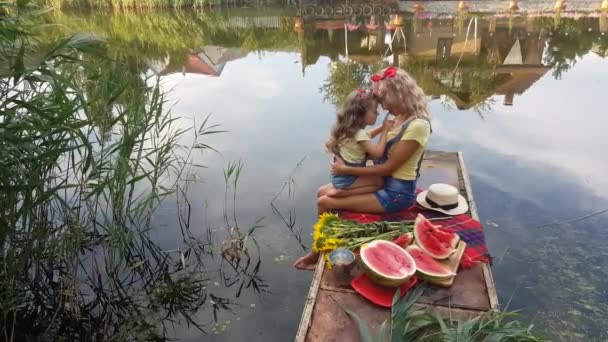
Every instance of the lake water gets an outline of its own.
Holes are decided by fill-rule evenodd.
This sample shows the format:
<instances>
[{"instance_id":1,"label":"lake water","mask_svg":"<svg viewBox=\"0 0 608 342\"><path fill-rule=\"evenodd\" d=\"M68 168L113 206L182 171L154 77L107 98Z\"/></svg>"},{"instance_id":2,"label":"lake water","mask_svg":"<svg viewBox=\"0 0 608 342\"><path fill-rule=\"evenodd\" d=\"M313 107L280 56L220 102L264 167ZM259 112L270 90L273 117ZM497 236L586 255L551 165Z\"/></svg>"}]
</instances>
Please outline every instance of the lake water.
<instances>
[{"instance_id":1,"label":"lake water","mask_svg":"<svg viewBox=\"0 0 608 342\"><path fill-rule=\"evenodd\" d=\"M183 341L291 340L295 334L312 274L294 270L290 264L304 252L299 241L309 247L311 228L315 221L315 193L318 186L328 182L328 158L322 146L334 119L335 103L381 67L392 64L411 72L428 95L434 130L428 149L463 152L494 262L493 271L501 304L523 311L525 321L535 323L537 333L562 341L608 340L608 270L608 214L570 221L608 208L608 161L606 156L608 117L608 25L605 17L531 17L485 14L472 21L470 16L403 15L401 19L382 14L369 16L298 17L296 7L282 8L239 8L208 12L52 13L48 21L64 25L68 31L90 31L107 37L113 55L148 75L159 75L172 100L181 128L201 123L206 116L227 131L203 140L219 151L194 154L194 161L209 167L195 172L204 183L191 185L189 195L192 207L191 228L203 236L208 229L221 238L226 232L223 216L225 189L223 171L230 161L242 161L244 166L238 185L235 214L242 231L261 221L256 236L262 250L260 276L270 293L259 293L249 287L233 300L232 312L219 310L216 324L209 310L202 311L198 319L209 327L208 336L193 328L178 326L172 334ZM170 205L157 215L157 238L165 249L178 246L177 228L167 224L175 213ZM211 272L208 291L234 298L236 290L224 281L222 272Z\"/></svg>"}]
</instances>

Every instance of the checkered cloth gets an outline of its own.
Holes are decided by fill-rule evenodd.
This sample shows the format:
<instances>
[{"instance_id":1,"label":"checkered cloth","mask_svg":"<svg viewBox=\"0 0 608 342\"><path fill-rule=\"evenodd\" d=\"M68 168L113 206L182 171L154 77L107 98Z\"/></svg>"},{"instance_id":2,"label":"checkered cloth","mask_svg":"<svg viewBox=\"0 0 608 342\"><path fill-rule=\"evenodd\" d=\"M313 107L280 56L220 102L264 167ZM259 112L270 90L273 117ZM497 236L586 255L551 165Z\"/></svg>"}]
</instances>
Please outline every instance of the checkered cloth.
<instances>
[{"instance_id":1,"label":"checkered cloth","mask_svg":"<svg viewBox=\"0 0 608 342\"><path fill-rule=\"evenodd\" d=\"M448 231L455 232L467 245L460 265L462 269L470 268L479 262L491 263L492 260L486 245L483 227L481 223L467 215L463 214L434 222L435 225L439 225ZM449 216L447 216L432 210L428 210L416 204L408 208L396 213L378 215L345 211L340 211L340 218L347 220L353 220L363 223L367 223L379 221L391 221L414 220L418 214L422 214L427 218L444 218Z\"/></svg>"}]
</instances>

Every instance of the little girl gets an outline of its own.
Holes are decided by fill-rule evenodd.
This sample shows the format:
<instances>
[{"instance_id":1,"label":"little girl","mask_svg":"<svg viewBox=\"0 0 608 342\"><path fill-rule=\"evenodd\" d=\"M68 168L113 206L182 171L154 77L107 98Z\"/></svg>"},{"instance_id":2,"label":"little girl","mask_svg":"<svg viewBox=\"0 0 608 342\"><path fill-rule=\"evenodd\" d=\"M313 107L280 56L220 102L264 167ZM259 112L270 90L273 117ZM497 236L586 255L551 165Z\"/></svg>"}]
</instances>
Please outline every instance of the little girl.
<instances>
[{"instance_id":1,"label":"little girl","mask_svg":"<svg viewBox=\"0 0 608 342\"><path fill-rule=\"evenodd\" d=\"M329 138L326 143L327 150L344 161L347 165L363 167L368 159L375 159L383 156L390 126L386 116L382 125L368 132L364 128L369 125L375 125L378 115L377 108L378 104L371 93L361 89L352 92L347 96L342 107L338 112L336 122L333 127ZM372 193L382 188L382 178L378 176L368 176L334 175L331 180L333 188L329 191L328 196L339 197L367 193ZM380 133L380 139L378 144L371 143L371 139Z\"/></svg>"}]
</instances>

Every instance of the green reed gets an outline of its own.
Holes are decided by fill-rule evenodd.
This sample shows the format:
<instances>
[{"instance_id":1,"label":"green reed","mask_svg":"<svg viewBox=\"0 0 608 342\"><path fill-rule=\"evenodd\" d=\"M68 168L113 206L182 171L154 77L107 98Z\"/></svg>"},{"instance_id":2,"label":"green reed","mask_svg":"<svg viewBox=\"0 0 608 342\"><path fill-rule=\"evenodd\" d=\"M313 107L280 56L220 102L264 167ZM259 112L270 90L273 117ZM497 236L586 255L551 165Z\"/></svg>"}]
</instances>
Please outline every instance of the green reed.
<instances>
[{"instance_id":1,"label":"green reed","mask_svg":"<svg viewBox=\"0 0 608 342\"><path fill-rule=\"evenodd\" d=\"M191 129L179 127L175 116L170 113L165 95L156 79L144 77L138 66L108 58L108 45L96 36L77 34L52 40L40 35L50 27L33 23L32 18L45 12L28 1L15 4L0 3L0 244L0 304L1 334L5 341L36 340L154 340L165 339L170 323L185 323L206 332L197 315L211 310L215 318L220 310L231 310L234 301L216 294L206 286L212 277L207 264L209 256L219 252L211 237L198 238L190 230L190 205L187 198L189 184L196 181L191 172L198 167L190 162L191 153L211 148L199 140L219 132L208 120ZM182 241L177 250L165 251L150 237L156 211L167 199L176 199L178 209L175 226L180 228ZM259 278L260 261L253 249L239 262L231 262L232 282L242 286L236 290L237 298L244 287L264 292L263 280ZM252 240L257 222L242 243L244 250ZM186 135L195 135L191 145L182 144Z\"/></svg>"},{"instance_id":2,"label":"green reed","mask_svg":"<svg viewBox=\"0 0 608 342\"><path fill-rule=\"evenodd\" d=\"M464 321L458 320L444 319L426 309L416 305L416 302L426 289L425 285L421 285L412 290L400 299L399 291L394 295L391 317L382 323L375 335L371 332L367 322L349 308L342 306L343 310L357 323L361 337L361 341L366 342L417 341L437 342L450 341L464 341L468 342L487 341L508 342L512 341L525 342L537 342L545 340L533 334L533 325L526 326L516 320L517 312L489 312L478 318Z\"/></svg>"}]
</instances>

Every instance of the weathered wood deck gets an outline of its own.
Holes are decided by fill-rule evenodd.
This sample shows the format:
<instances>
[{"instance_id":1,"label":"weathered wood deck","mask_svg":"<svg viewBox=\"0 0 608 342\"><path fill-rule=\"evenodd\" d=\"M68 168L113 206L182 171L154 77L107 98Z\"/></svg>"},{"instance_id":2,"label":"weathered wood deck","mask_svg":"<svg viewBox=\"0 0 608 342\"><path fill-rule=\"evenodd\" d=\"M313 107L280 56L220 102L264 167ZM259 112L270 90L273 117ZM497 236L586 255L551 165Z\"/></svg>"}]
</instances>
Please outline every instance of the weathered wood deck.
<instances>
[{"instance_id":1,"label":"weathered wood deck","mask_svg":"<svg viewBox=\"0 0 608 342\"><path fill-rule=\"evenodd\" d=\"M311 341L360 341L359 330L356 324L342 309L338 303L352 310L369 323L372 330L377 330L380 324L390 316L390 310L373 304L350 288L349 279L339 279L331 272L325 272L325 259L321 258L316 268L295 339L296 342ZM498 310L498 301L491 271L488 265L482 263L471 269L459 272L452 287L448 288L433 287L425 292L418 301L418 305L428 307L441 316L454 319L466 319L478 316L490 310ZM461 153L428 151L423 162L418 186L424 188L433 183L442 182L456 186L468 200L470 208L470 214L474 219L479 219L465 165Z\"/></svg>"}]
</instances>

